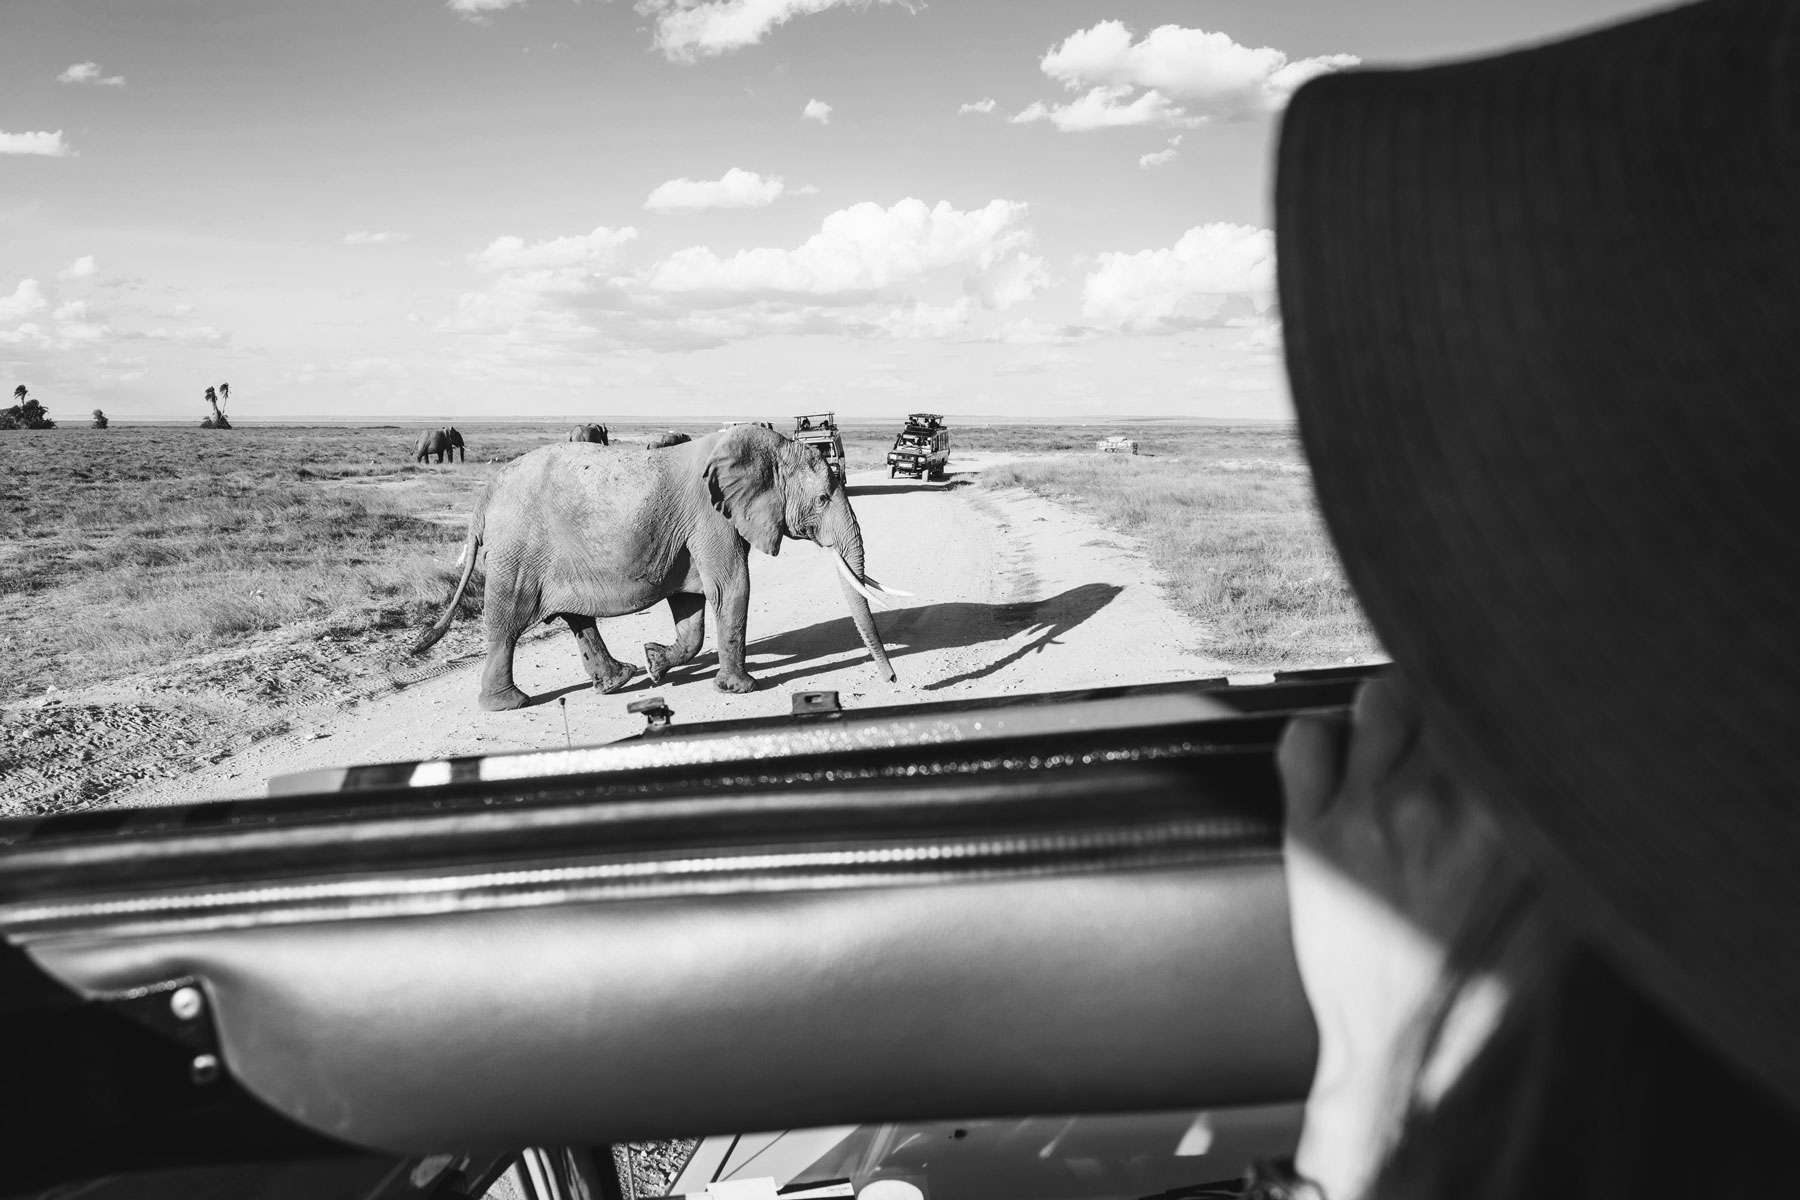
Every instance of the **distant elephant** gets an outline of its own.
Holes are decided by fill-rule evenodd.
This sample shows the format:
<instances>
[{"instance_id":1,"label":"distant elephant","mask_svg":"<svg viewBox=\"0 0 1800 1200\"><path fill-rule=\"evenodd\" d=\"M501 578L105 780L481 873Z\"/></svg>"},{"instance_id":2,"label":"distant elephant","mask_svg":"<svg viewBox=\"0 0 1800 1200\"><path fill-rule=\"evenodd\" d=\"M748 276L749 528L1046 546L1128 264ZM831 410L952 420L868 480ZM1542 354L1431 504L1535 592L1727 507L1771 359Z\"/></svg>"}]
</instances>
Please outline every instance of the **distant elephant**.
<instances>
[{"instance_id":1,"label":"distant elephant","mask_svg":"<svg viewBox=\"0 0 1800 1200\"><path fill-rule=\"evenodd\" d=\"M607 427L601 424L586 424L574 427L568 435L567 440L571 442L587 442L608 445L609 440Z\"/></svg>"},{"instance_id":2,"label":"distant elephant","mask_svg":"<svg viewBox=\"0 0 1800 1200\"><path fill-rule=\"evenodd\" d=\"M667 430L652 436L648 442L648 449L660 449L688 443L692 440L689 435L671 430Z\"/></svg>"},{"instance_id":3,"label":"distant elephant","mask_svg":"<svg viewBox=\"0 0 1800 1200\"><path fill-rule=\"evenodd\" d=\"M466 461L465 447L462 435L454 426L436 430L428 430L421 434L415 447L414 461L423 462L430 456L435 456L435 461L441 463L448 457L453 461L458 461L458 456L462 455L462 461Z\"/></svg>"},{"instance_id":4,"label":"distant elephant","mask_svg":"<svg viewBox=\"0 0 1800 1200\"><path fill-rule=\"evenodd\" d=\"M718 432L664 452L599 456L569 443L541 447L505 465L491 480L470 521L458 585L439 619L409 650L416 655L437 642L449 628L484 546L487 552L483 619L487 649L478 702L487 711L519 708L530 700L514 683L512 667L516 642L532 625L562 617L579 643L585 669L601 692L621 689L638 670L613 658L600 638L595 619L640 612L666 599L675 621L674 645L645 644L650 680L660 683L667 669L693 660L703 643L706 608L713 610L719 663L715 686L739 694L755 687L744 662L750 586L749 547L775 556L784 537L809 539L838 552L840 581L853 620L882 677L895 679L869 605L869 595L884 589L864 575L864 546L848 497L815 454L777 432L748 425Z\"/></svg>"}]
</instances>

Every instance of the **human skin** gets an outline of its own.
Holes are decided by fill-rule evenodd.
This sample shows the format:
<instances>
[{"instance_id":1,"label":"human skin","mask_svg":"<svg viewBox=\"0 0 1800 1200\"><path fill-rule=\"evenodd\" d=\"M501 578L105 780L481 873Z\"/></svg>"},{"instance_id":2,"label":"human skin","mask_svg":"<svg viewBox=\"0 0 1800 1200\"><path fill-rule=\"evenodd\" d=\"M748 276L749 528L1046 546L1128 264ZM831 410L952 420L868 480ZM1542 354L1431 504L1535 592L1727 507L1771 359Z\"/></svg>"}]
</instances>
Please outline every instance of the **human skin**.
<instances>
[{"instance_id":1,"label":"human skin","mask_svg":"<svg viewBox=\"0 0 1800 1200\"><path fill-rule=\"evenodd\" d=\"M1421 1020L1446 977L1448 952L1471 921L1478 881L1521 878L1491 818L1470 791L1459 785L1434 757L1422 714L1405 682L1393 675L1363 685L1346 721L1306 715L1290 722L1277 752L1287 802L1286 863L1296 958L1319 1032L1320 1055L1307 1107L1295 1168L1334 1200L1356 1200L1366 1194L1391 1146L1410 1095L1428 1102L1441 1095L1490 1034L1516 981L1510 965L1479 974L1461 991L1429 1061L1419 1062Z\"/></svg>"}]
</instances>

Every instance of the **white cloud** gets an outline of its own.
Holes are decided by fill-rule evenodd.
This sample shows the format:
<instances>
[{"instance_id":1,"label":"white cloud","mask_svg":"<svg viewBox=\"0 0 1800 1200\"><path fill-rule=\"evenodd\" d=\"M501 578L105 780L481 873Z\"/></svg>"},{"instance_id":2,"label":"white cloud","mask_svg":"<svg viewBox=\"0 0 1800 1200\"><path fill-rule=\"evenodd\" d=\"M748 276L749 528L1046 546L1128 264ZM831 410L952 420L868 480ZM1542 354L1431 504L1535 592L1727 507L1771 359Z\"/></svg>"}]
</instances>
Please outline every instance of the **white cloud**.
<instances>
[{"instance_id":1,"label":"white cloud","mask_svg":"<svg viewBox=\"0 0 1800 1200\"><path fill-rule=\"evenodd\" d=\"M648 290L666 293L813 295L865 294L955 265L986 272L1031 243L1025 204L996 199L981 209L960 212L944 201L931 208L913 197L886 208L869 201L828 215L817 233L796 249L750 248L723 259L707 247L689 247L656 263L639 277Z\"/></svg>"},{"instance_id":2,"label":"white cloud","mask_svg":"<svg viewBox=\"0 0 1800 1200\"><path fill-rule=\"evenodd\" d=\"M822 124L828 124L834 106L817 99L809 99L802 112L803 118L815 120Z\"/></svg>"},{"instance_id":3,"label":"white cloud","mask_svg":"<svg viewBox=\"0 0 1800 1200\"><path fill-rule=\"evenodd\" d=\"M1091 337L1094 331L1087 327L1073 326L1059 326L1028 318L1020 318L997 327L982 340L1005 344L1028 345L1070 344L1083 341Z\"/></svg>"},{"instance_id":4,"label":"white cloud","mask_svg":"<svg viewBox=\"0 0 1800 1200\"><path fill-rule=\"evenodd\" d=\"M57 332L59 338L65 343L94 343L110 337L113 331L110 326L102 322L70 319L69 323L59 325Z\"/></svg>"},{"instance_id":5,"label":"white cloud","mask_svg":"<svg viewBox=\"0 0 1800 1200\"><path fill-rule=\"evenodd\" d=\"M38 324L27 322L12 330L0 329L0 345L6 345L36 349L47 349L52 347L54 341Z\"/></svg>"},{"instance_id":6,"label":"white cloud","mask_svg":"<svg viewBox=\"0 0 1800 1200\"><path fill-rule=\"evenodd\" d=\"M1112 19L1070 35L1039 60L1042 71L1071 90L1100 87L1124 89L1124 95L1140 87L1169 98L1186 115L1231 120L1277 111L1300 84L1313 76L1358 65L1358 57L1341 53L1295 60L1271 47L1252 48L1240 45L1223 33L1170 25L1159 26L1134 43L1128 26Z\"/></svg>"},{"instance_id":7,"label":"white cloud","mask_svg":"<svg viewBox=\"0 0 1800 1200\"><path fill-rule=\"evenodd\" d=\"M58 81L65 83L87 83L101 86L122 87L127 83L123 75L103 76L97 63L89 61L73 64L57 76Z\"/></svg>"},{"instance_id":8,"label":"white cloud","mask_svg":"<svg viewBox=\"0 0 1800 1200\"><path fill-rule=\"evenodd\" d=\"M17 285L11 296L0 296L0 321L18 321L29 315L43 310L48 304L48 299L37 279L25 278Z\"/></svg>"},{"instance_id":9,"label":"white cloud","mask_svg":"<svg viewBox=\"0 0 1800 1200\"><path fill-rule=\"evenodd\" d=\"M1050 277L1044 260L1028 253L1020 252L991 265L987 270L969 280L968 289L984 307L998 311L1007 309L1029 300L1050 283Z\"/></svg>"},{"instance_id":10,"label":"white cloud","mask_svg":"<svg viewBox=\"0 0 1800 1200\"><path fill-rule=\"evenodd\" d=\"M209 326L171 330L164 328L157 328L146 332L143 336L150 340L174 342L181 345L214 347L224 345L230 341L230 334Z\"/></svg>"},{"instance_id":11,"label":"white cloud","mask_svg":"<svg viewBox=\"0 0 1800 1200\"><path fill-rule=\"evenodd\" d=\"M60 277L66 279L78 279L89 278L95 275L97 271L97 266L95 258L89 254L77 258L67 267L59 272Z\"/></svg>"},{"instance_id":12,"label":"white cloud","mask_svg":"<svg viewBox=\"0 0 1800 1200\"><path fill-rule=\"evenodd\" d=\"M1268 229L1220 222L1190 228L1173 247L1134 253L1102 253L1084 283L1082 305L1083 316L1105 326L1150 332L1194 327L1217 313L1224 298L1236 295L1270 296L1274 287L1274 237Z\"/></svg>"},{"instance_id":13,"label":"white cloud","mask_svg":"<svg viewBox=\"0 0 1800 1200\"><path fill-rule=\"evenodd\" d=\"M410 239L410 234L396 231L354 231L346 234L342 240L344 245L386 245L403 243Z\"/></svg>"},{"instance_id":14,"label":"white cloud","mask_svg":"<svg viewBox=\"0 0 1800 1200\"><path fill-rule=\"evenodd\" d=\"M111 336L113 330L94 314L87 300L75 300L56 303L55 297L34 279L23 279L9 296L0 296L0 345L30 350L57 352L95 343ZM50 308L48 323L25 318L38 316Z\"/></svg>"},{"instance_id":15,"label":"white cloud","mask_svg":"<svg viewBox=\"0 0 1800 1200\"><path fill-rule=\"evenodd\" d=\"M1076 100L1067 104L1051 106L1036 101L1009 119L1011 123L1021 124L1047 120L1063 132L1083 132L1097 129L1155 125L1191 127L1205 123L1208 118L1191 115L1154 88L1130 98L1134 89L1128 85L1096 86Z\"/></svg>"},{"instance_id":16,"label":"white cloud","mask_svg":"<svg viewBox=\"0 0 1800 1200\"><path fill-rule=\"evenodd\" d=\"M593 269L611 264L621 246L636 238L637 232L632 226L616 229L600 226L588 234L565 237L529 244L517 236L501 236L472 258L476 265L489 271Z\"/></svg>"},{"instance_id":17,"label":"white cloud","mask_svg":"<svg viewBox=\"0 0 1800 1200\"><path fill-rule=\"evenodd\" d=\"M582 304L608 290L607 275L622 248L638 236L632 227L614 228L599 226L590 233L529 243L516 236L502 236L468 260L492 280L484 290L462 294L442 328L461 332L502 333L527 331L555 336L568 336L582 332L582 322L561 306Z\"/></svg>"},{"instance_id":18,"label":"white cloud","mask_svg":"<svg viewBox=\"0 0 1800 1200\"><path fill-rule=\"evenodd\" d=\"M644 203L645 208L652 211L700 211L708 209L744 209L765 207L787 191L780 177L768 177L733 167L717 181L697 181L684 178L667 181L652 191ZM799 194L810 194L806 188Z\"/></svg>"},{"instance_id":19,"label":"white cloud","mask_svg":"<svg viewBox=\"0 0 1800 1200\"><path fill-rule=\"evenodd\" d=\"M796 246L720 253L705 245L691 246L624 273L611 262L627 231L609 231L526 246L517 238L499 240L469 260L490 276L486 287L460 296L453 312L437 324L441 331L488 337L483 354L516 366L587 354L606 347L665 351L713 347L765 335L838 334L861 339L960 337L978 308L1001 309L1027 300L1049 281L1044 263L1029 252L1033 241L1024 205L1001 199L968 211L908 198L891 206L862 203L827 215L814 235ZM960 278L963 296L947 303L927 302L900 289L918 284L942 294Z\"/></svg>"},{"instance_id":20,"label":"white cloud","mask_svg":"<svg viewBox=\"0 0 1800 1200\"><path fill-rule=\"evenodd\" d=\"M526 0L447 0L446 7L464 17L477 22L486 22L484 14L503 10L524 4Z\"/></svg>"},{"instance_id":21,"label":"white cloud","mask_svg":"<svg viewBox=\"0 0 1800 1200\"><path fill-rule=\"evenodd\" d=\"M997 101L992 98L985 98L975 102L961 104L957 111L958 115L979 114L984 115L993 113L997 106Z\"/></svg>"},{"instance_id":22,"label":"white cloud","mask_svg":"<svg viewBox=\"0 0 1800 1200\"><path fill-rule=\"evenodd\" d=\"M867 331L893 338L908 340L943 338L962 332L968 327L973 311L970 298L964 297L948 305L936 306L914 301L896 306L868 321Z\"/></svg>"},{"instance_id":23,"label":"white cloud","mask_svg":"<svg viewBox=\"0 0 1800 1200\"><path fill-rule=\"evenodd\" d=\"M65 157L74 156L76 152L63 141L62 130L51 132L43 131L11 133L0 131L0 155L31 155L51 157Z\"/></svg>"},{"instance_id":24,"label":"white cloud","mask_svg":"<svg viewBox=\"0 0 1800 1200\"><path fill-rule=\"evenodd\" d=\"M1164 166L1176 157L1183 135L1177 134L1169 139L1167 145L1164 149L1142 155L1139 159L1140 168L1148 168Z\"/></svg>"},{"instance_id":25,"label":"white cloud","mask_svg":"<svg viewBox=\"0 0 1800 1200\"><path fill-rule=\"evenodd\" d=\"M898 4L910 12L922 7L916 0L636 0L635 12L656 19L654 43L671 61L692 62L701 57L718 55L759 43L770 30L796 18L843 7L867 10L872 5Z\"/></svg>"}]
</instances>

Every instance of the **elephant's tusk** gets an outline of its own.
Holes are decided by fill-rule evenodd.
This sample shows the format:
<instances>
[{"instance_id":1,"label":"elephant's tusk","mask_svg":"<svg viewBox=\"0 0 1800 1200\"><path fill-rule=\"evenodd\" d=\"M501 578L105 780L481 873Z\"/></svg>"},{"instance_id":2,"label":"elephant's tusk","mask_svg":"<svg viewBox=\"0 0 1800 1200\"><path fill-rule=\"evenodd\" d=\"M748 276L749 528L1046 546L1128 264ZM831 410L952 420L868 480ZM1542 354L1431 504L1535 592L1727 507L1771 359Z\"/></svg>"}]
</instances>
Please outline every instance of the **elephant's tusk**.
<instances>
[{"instance_id":1,"label":"elephant's tusk","mask_svg":"<svg viewBox=\"0 0 1800 1200\"><path fill-rule=\"evenodd\" d=\"M868 587L887 596L913 598L913 593L882 584L871 576L864 574L863 581Z\"/></svg>"},{"instance_id":2,"label":"elephant's tusk","mask_svg":"<svg viewBox=\"0 0 1800 1200\"><path fill-rule=\"evenodd\" d=\"M465 541L460 549L459 554L453 566L461 566L467 557L468 549L468 543Z\"/></svg>"},{"instance_id":3,"label":"elephant's tusk","mask_svg":"<svg viewBox=\"0 0 1800 1200\"><path fill-rule=\"evenodd\" d=\"M841 555L833 555L834 563L849 585L875 607L885 610L893 608L893 597L911 597L912 593L886 587L871 577L865 576L859 579Z\"/></svg>"}]
</instances>

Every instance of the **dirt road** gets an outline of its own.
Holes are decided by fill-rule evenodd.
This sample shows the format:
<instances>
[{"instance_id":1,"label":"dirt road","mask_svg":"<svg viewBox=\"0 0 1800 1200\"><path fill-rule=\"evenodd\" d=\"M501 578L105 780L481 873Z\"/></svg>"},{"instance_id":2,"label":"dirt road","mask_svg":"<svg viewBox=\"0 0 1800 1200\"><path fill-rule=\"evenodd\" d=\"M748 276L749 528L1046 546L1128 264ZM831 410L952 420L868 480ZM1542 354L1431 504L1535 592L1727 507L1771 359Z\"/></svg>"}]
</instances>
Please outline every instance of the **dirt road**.
<instances>
[{"instance_id":1,"label":"dirt road","mask_svg":"<svg viewBox=\"0 0 1800 1200\"><path fill-rule=\"evenodd\" d=\"M868 569L880 582L915 594L906 605L876 616L900 680L892 685L878 679L848 617L828 556L810 543L788 542L776 559L753 553L748 663L760 686L749 696L724 695L711 684L717 663L710 648L653 689L642 676L620 693L600 695L588 688L572 637L558 629L522 642L515 667L519 685L543 701L523 711L487 714L476 710L478 622L462 620L422 670L383 647L380 665L348 668L355 654L324 661L341 678L330 686L300 688L266 736L214 746L198 735L177 747L150 737L140 752L174 755L180 766L164 776L85 793L86 803L149 805L259 794L270 775L330 766L500 752L609 741L643 727L625 705L652 692L665 698L680 723L788 712L794 690L836 689L846 708L1203 676L1226 668L1203 654L1198 630L1164 602L1143 553L1129 541L1060 506L1024 493L984 489L974 484L983 462L964 455L947 484L889 480L879 471L851 476L851 495L869 548ZM617 657L641 664L644 641L669 641L672 627L665 605L648 612L602 622L601 633ZM253 652L212 673L258 671ZM292 676L295 646L290 646L273 678ZM301 661L320 671L315 644Z\"/></svg>"}]
</instances>

